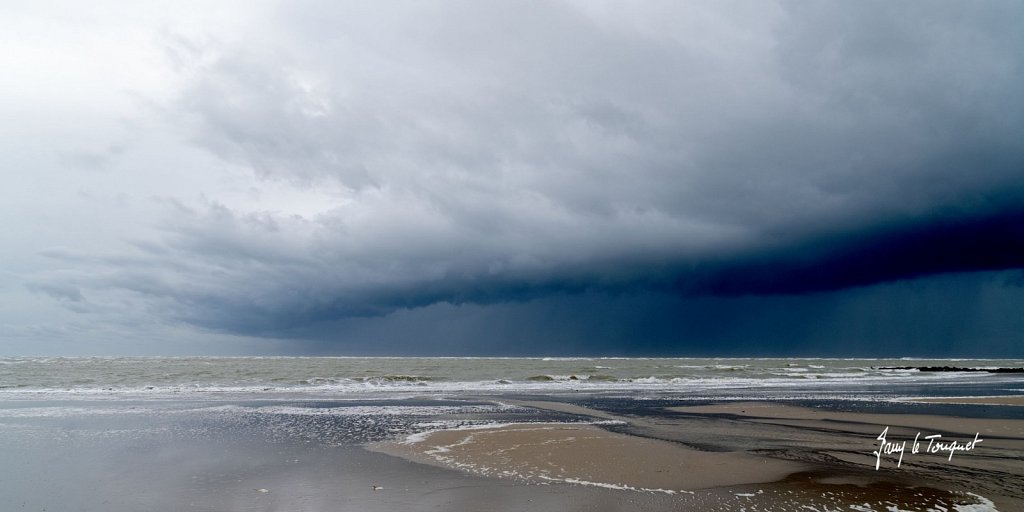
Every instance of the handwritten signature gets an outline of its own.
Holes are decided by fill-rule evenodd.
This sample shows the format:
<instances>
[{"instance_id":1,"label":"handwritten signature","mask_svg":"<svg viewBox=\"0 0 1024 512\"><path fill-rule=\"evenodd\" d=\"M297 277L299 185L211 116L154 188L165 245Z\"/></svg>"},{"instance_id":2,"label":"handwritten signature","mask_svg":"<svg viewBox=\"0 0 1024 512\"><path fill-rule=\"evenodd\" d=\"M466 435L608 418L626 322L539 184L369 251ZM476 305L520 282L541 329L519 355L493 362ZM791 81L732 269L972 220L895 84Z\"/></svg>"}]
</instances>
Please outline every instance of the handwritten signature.
<instances>
[{"instance_id":1,"label":"handwritten signature","mask_svg":"<svg viewBox=\"0 0 1024 512\"><path fill-rule=\"evenodd\" d=\"M934 434L922 437L919 431L911 444L911 454L918 454L921 449L921 440L927 440L927 445L924 449L925 453L936 454L949 452L947 461L951 461L954 453L958 451L966 452L974 450L978 444L984 440L980 438L980 432L975 434L973 441L966 442L950 441L942 440L941 434ZM891 441L887 439L889 427L887 426L876 439L880 442L878 450L872 452L876 457L876 463L875 470L879 469L883 455L895 457L895 454L899 454L897 461L897 468L901 465L907 446L907 441Z\"/></svg>"}]
</instances>

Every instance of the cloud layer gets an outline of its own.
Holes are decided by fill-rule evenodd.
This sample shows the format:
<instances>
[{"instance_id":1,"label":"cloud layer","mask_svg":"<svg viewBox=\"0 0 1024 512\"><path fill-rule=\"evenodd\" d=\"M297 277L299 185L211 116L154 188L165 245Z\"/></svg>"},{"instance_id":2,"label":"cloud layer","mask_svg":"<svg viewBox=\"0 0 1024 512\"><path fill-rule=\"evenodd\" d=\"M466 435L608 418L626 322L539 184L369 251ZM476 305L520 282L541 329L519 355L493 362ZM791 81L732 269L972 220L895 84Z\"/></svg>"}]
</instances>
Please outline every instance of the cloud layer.
<instances>
[{"instance_id":1,"label":"cloud layer","mask_svg":"<svg viewBox=\"0 0 1024 512\"><path fill-rule=\"evenodd\" d=\"M24 274L27 288L87 315L128 306L152 319L245 336L331 338L319 326L461 305L487 307L598 297L658 297L661 304L829 293L938 275L1024 268L1024 123L1021 6L1013 2L687 3L544 2L526 8L515 2L414 2L383 5L311 1L262 5L227 31L156 21L152 36L168 86L138 93L156 140L131 135L95 150L62 152L64 167L106 169L139 154L131 169L143 178L126 193L161 197L121 235L98 251L75 244L38 244L36 268ZM157 183L172 183L179 172L184 192L159 193ZM172 162L160 182L146 161Z\"/></svg>"}]
</instances>

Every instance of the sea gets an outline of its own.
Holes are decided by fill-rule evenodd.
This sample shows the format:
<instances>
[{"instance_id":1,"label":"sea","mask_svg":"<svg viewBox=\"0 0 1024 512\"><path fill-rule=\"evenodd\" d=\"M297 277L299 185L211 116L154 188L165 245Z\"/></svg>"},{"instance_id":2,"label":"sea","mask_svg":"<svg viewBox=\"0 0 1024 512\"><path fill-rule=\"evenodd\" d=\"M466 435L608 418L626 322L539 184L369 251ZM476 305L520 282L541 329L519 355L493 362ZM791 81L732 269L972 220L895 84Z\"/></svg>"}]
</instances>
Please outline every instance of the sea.
<instances>
[{"instance_id":1,"label":"sea","mask_svg":"<svg viewBox=\"0 0 1024 512\"><path fill-rule=\"evenodd\" d=\"M342 357L49 357L45 358L0 358L0 400L102 399L204 399L233 398L290 399L301 396L330 399L417 396L442 396L447 394L570 393L620 393L638 398L669 395L679 399L740 399L774 397L781 399L809 396L875 400L920 394L927 396L960 396L966 393L1012 394L1021 392L1020 375L992 373L984 370L1024 367L1023 359L908 359L786 358L606 358ZM930 367L969 369L976 371L920 371Z\"/></svg>"},{"instance_id":2,"label":"sea","mask_svg":"<svg viewBox=\"0 0 1024 512\"><path fill-rule=\"evenodd\" d=\"M287 357L56 357L52 358L0 358L0 433L19 431L44 439L51 435L88 437L106 435L101 417L123 425L161 420L166 432L176 435L182 430L207 424L210 432L241 430L274 436L294 436L334 446L395 439L441 428L462 428L507 422L538 421L574 421L573 417L508 405L521 400L553 400L625 412L654 411L667 406L729 401L764 400L865 412L918 412L922 406L915 398L1024 395L1024 373L1002 373L989 370L1024 367L1023 359L674 358ZM930 404L931 413L973 414L994 418L1024 418L1024 408ZM314 417L331 425L309 429L307 423ZM928 371L921 368L959 369L964 371Z\"/></svg>"}]
</instances>

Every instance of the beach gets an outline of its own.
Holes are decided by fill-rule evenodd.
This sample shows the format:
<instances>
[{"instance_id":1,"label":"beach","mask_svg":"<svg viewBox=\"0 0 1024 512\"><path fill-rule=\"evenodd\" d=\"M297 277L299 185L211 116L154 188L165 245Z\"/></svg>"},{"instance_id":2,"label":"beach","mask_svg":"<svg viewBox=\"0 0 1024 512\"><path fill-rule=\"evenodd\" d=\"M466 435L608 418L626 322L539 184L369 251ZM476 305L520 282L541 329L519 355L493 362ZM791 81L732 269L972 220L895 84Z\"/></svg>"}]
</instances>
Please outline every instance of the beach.
<instances>
[{"instance_id":1,"label":"beach","mask_svg":"<svg viewBox=\"0 0 1024 512\"><path fill-rule=\"evenodd\" d=\"M384 452L469 473L541 484L554 481L678 497L678 505L698 510L711 504L724 510L737 503L729 498L740 497L747 510L781 510L797 506L828 510L862 507L866 510L944 510L973 505L1014 510L1024 505L1024 496L1017 482L1024 454L1024 420L969 418L931 414L876 414L794 406L765 401L670 407L665 410L671 414L636 417L611 415L605 411L592 411L603 422L599 425L530 424L440 432L399 443L385 443ZM928 453L927 440L921 454L907 455L897 464L896 455L883 453L879 469L873 468L883 429L890 441L940 434L947 443L955 439L965 445L977 435L984 440L948 459L943 452ZM557 403L550 408L591 416L584 408ZM545 404L531 401L530 406L544 408Z\"/></svg>"},{"instance_id":2,"label":"beach","mask_svg":"<svg viewBox=\"0 0 1024 512\"><path fill-rule=\"evenodd\" d=\"M485 510L489 511L584 510L867 510L1004 511L1024 508L1018 477L1024 470L1024 417L1018 377L1011 375L926 376L904 371L870 376L808 379L792 377L788 386L740 386L733 376L744 363L718 361L691 378L678 376L671 390L662 382L628 376L619 382L551 377L549 381L508 378L497 392L488 385L431 380L432 375L387 380L380 388L360 391L310 390L307 384L278 386L248 382L234 388L201 382L193 375L175 377L200 385L172 390L152 384L55 388L4 387L0 395L0 495L17 510L158 511ZM502 365L529 376L542 366L571 374L576 367L611 373L619 368L669 366L665 361L517 361L479 361L473 366ZM761 361L745 385L765 381L763 374L834 374L864 363L814 360L795 363ZM126 373L138 374L168 361L121 361ZM112 361L76 362L53 362L66 374L69 367L116 366ZM190 361L201 372L216 372L220 361ZM306 361L277 361L283 374ZM238 360L219 367L236 378ZM374 361L382 366L414 363ZM423 368L445 362L418 361Z\"/></svg>"}]
</instances>

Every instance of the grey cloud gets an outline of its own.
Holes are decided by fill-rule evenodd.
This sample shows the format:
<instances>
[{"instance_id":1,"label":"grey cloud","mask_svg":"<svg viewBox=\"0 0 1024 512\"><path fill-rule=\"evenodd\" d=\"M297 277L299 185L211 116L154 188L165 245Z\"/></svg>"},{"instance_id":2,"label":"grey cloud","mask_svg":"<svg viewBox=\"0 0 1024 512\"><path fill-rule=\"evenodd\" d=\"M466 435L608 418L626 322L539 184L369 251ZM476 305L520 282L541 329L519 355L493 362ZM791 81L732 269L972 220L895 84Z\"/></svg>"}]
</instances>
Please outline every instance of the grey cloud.
<instances>
[{"instance_id":1,"label":"grey cloud","mask_svg":"<svg viewBox=\"0 0 1024 512\"><path fill-rule=\"evenodd\" d=\"M114 162L126 151L127 145L115 144L99 151L89 150L74 150L64 151L59 154L60 158L65 164L69 168L81 170L104 170Z\"/></svg>"},{"instance_id":2,"label":"grey cloud","mask_svg":"<svg viewBox=\"0 0 1024 512\"><path fill-rule=\"evenodd\" d=\"M30 283L28 286L30 290L48 295L60 301L75 302L82 302L85 300L80 290L76 287L57 283Z\"/></svg>"},{"instance_id":3,"label":"grey cloud","mask_svg":"<svg viewBox=\"0 0 1024 512\"><path fill-rule=\"evenodd\" d=\"M342 7L299 10L317 15L286 17L284 42L271 51L243 48L227 51L202 73L181 101L204 128L196 140L220 153L246 162L264 176L307 182L335 178L358 190L366 186L408 191L464 216L489 215L492 209L529 194L583 215L611 215L620 210L650 210L676 217L764 229L802 227L808 214L829 222L854 216L916 213L1019 180L1021 154L1015 141L1024 128L1023 106L1012 98L1020 83L1019 37L1004 21L1020 15L1012 4L942 4L936 9L913 3L898 6L826 4L812 8L783 4L783 13L744 27L755 40L727 49L707 48L706 34L662 34L604 26L582 12L558 3L525 10L510 5L445 4L370 14ZM730 42L726 30L712 35ZM672 14L685 21L687 11Z\"/></svg>"},{"instance_id":4,"label":"grey cloud","mask_svg":"<svg viewBox=\"0 0 1024 512\"><path fill-rule=\"evenodd\" d=\"M524 9L517 3L442 2L379 6L309 1L282 6L277 18L248 40L213 44L168 35L172 61L188 85L165 111L197 146L269 180L310 188L340 183L348 190L335 209L309 218L234 210L213 199L200 208L173 208L156 239L135 242L131 251L81 264L95 270L75 283L83 289L121 289L191 325L253 335L312 332L311 326L432 311L444 318L450 308L515 307L549 299L659 295L673 301L743 302L744 298L833 292L943 274L1024 267L1019 205L1024 197L1024 106L1019 3L774 3L627 5L605 12L598 3L547 2Z\"/></svg>"},{"instance_id":5,"label":"grey cloud","mask_svg":"<svg viewBox=\"0 0 1024 512\"><path fill-rule=\"evenodd\" d=\"M25 285L28 290L34 293L48 296L65 309L77 313L90 313L95 311L95 307L82 293L81 289L74 285L62 279L45 280L39 280L29 281Z\"/></svg>"}]
</instances>

